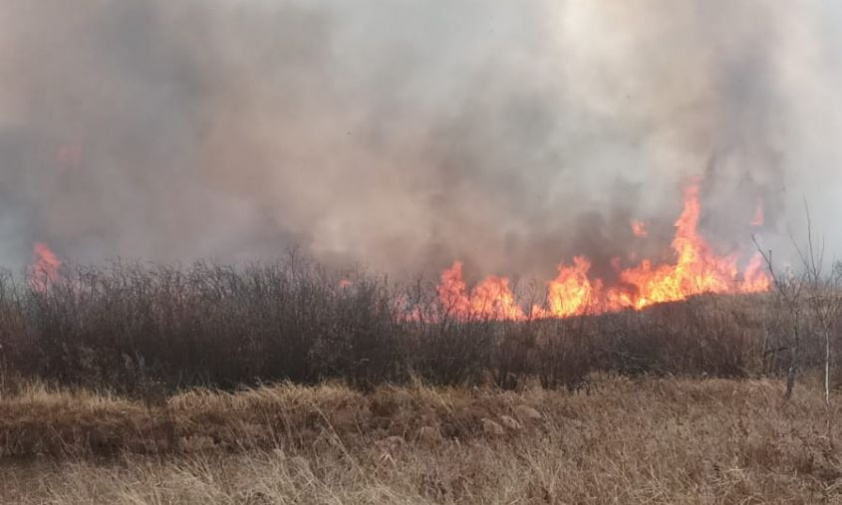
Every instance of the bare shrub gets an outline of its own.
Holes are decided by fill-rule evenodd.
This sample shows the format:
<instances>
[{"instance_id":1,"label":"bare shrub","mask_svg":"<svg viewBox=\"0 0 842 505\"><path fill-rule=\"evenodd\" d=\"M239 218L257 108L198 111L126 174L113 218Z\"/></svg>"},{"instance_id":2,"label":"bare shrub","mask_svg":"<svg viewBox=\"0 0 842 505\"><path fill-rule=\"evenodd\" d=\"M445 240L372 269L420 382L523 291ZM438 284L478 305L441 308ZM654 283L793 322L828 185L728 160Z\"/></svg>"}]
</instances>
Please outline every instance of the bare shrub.
<instances>
[{"instance_id":1,"label":"bare shrub","mask_svg":"<svg viewBox=\"0 0 842 505\"><path fill-rule=\"evenodd\" d=\"M789 268L779 272L773 258L772 251L765 251L755 242L764 259L775 284L776 304L780 313L777 328L783 328L789 338L775 339L784 345L772 347L767 353L789 350L789 361L787 371L786 397L791 399L797 374L802 367L823 368L825 403L829 406L830 396L831 368L836 347L842 314L842 267L837 263L827 260L824 240L815 241L809 210L805 202L806 230L806 241L802 244L791 235L792 244L797 252L800 263L796 270Z\"/></svg>"},{"instance_id":2,"label":"bare shrub","mask_svg":"<svg viewBox=\"0 0 842 505\"><path fill-rule=\"evenodd\" d=\"M785 367L769 349L787 335L775 306L781 300L766 296L701 296L644 310L558 319L499 321L489 316L455 317L437 298L435 283L419 280L412 284L396 284L362 271L336 273L298 254L292 253L277 263L235 267L201 262L186 266L115 262L103 268L68 266L45 289L10 273L0 275L0 362L5 373L41 378L61 384L106 388L152 398L163 392L196 385L231 389L267 382L315 383L338 378L366 391L381 383L402 383L414 378L435 385L475 385L487 383L513 390L536 380L547 388L587 389L589 376L597 371L632 375L680 375L737 377L782 373ZM813 346L797 351L807 356L819 352Z\"/></svg>"}]
</instances>

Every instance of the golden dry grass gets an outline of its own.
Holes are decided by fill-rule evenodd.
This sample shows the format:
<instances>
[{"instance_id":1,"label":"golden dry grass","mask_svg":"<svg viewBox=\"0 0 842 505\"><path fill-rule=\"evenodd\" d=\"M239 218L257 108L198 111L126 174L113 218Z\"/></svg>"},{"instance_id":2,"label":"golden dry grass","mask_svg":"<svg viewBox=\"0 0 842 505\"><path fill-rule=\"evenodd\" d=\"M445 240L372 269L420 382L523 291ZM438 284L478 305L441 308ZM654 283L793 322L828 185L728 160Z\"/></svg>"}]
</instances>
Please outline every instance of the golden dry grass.
<instances>
[{"instance_id":1,"label":"golden dry grass","mask_svg":"<svg viewBox=\"0 0 842 505\"><path fill-rule=\"evenodd\" d=\"M419 503L489 504L594 503L842 503L842 461L833 440L839 440L840 428L835 424L836 408L826 412L819 388L801 387L791 401L783 400L781 384L769 381L684 380L676 379L634 381L598 377L588 395L528 388L516 393L477 389L382 388L366 395L338 385L268 387L231 394L197 391L145 403L81 392L55 392L37 385L0 399L0 442L7 457L0 466L0 503L41 504L200 504Z\"/></svg>"}]
</instances>

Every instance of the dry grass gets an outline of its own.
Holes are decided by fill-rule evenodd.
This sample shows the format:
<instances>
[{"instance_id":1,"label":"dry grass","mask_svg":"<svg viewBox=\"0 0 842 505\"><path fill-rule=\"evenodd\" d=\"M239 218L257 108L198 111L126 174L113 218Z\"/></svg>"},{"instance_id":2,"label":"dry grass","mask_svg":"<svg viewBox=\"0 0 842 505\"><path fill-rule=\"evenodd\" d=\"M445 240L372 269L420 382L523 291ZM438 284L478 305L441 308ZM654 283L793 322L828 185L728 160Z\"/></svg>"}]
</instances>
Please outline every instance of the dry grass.
<instances>
[{"instance_id":1,"label":"dry grass","mask_svg":"<svg viewBox=\"0 0 842 505\"><path fill-rule=\"evenodd\" d=\"M0 435L7 462L0 464L0 503L113 504L459 503L806 503L842 503L842 462L832 441L840 437L838 425L829 430L820 387L801 386L792 401L783 400L781 383L766 381L655 379L640 381L604 377L594 380L589 394L526 388L511 393L482 389L381 388L367 395L339 385L266 387L232 394L196 391L144 403L85 393L56 392L36 385L0 399Z\"/></svg>"}]
</instances>

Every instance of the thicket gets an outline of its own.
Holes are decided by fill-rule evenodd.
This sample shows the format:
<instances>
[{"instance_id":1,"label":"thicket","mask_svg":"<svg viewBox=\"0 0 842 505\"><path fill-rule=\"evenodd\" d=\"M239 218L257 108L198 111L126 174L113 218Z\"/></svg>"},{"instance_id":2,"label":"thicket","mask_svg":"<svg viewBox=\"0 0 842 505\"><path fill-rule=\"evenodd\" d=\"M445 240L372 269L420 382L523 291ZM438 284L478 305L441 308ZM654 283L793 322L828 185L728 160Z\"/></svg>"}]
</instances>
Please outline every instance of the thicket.
<instances>
[{"instance_id":1,"label":"thicket","mask_svg":"<svg viewBox=\"0 0 842 505\"><path fill-rule=\"evenodd\" d=\"M545 387L583 388L591 372L732 377L785 374L792 368L793 327L798 335L836 335L839 324L837 316L818 318L791 309L793 301L774 293L754 296L703 296L642 311L524 322L500 322L481 317L459 321L437 300L435 280L403 286L360 271L346 278L294 254L277 263L237 267L202 263L181 267L116 262L104 267L63 267L60 277L46 287L29 275L0 274L0 377L36 377L64 385L79 385L137 395L201 385L228 389L284 380L307 384L337 378L363 389L382 384L417 380L436 385L492 384L512 389L525 380L539 380ZM824 339L798 338L798 370L823 366L826 350Z\"/></svg>"}]
</instances>

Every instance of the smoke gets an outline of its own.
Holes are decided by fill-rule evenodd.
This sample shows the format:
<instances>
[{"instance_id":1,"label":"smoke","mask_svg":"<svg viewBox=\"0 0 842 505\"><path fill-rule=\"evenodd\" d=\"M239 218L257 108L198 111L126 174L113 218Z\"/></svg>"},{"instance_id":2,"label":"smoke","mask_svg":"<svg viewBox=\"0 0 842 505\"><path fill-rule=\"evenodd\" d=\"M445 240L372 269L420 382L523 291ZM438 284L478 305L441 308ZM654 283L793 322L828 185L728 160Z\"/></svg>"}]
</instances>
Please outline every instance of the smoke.
<instances>
[{"instance_id":1,"label":"smoke","mask_svg":"<svg viewBox=\"0 0 842 505\"><path fill-rule=\"evenodd\" d=\"M64 257L91 263L118 256L166 261L270 259L295 245L327 262L358 262L395 275L440 268L458 257L478 272L548 276L558 262L587 253L599 269L615 257L664 254L681 207L682 187L701 177L705 210L703 231L723 253L750 247L757 204L762 201L766 220L761 232L770 247L788 249L788 229L803 230L803 199L809 201L815 227L842 251L842 233L832 227L842 180L840 57L842 38L834 33L842 11L822 1L641 0L405 1L166 0L0 0L0 260L11 265L29 260L34 242L47 242ZM647 221L648 240L635 239L630 221Z\"/></svg>"}]
</instances>

